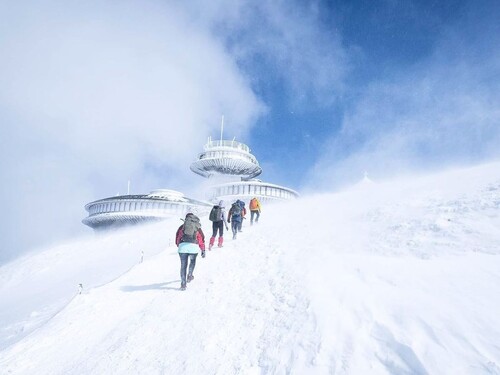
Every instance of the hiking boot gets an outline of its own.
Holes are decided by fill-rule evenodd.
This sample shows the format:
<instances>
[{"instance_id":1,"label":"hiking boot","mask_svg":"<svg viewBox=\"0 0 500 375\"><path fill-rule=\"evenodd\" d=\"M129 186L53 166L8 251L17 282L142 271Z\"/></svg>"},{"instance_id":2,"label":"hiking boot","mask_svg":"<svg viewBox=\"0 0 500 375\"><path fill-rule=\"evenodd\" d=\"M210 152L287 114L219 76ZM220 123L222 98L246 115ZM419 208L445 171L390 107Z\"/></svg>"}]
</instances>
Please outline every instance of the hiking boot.
<instances>
[{"instance_id":1,"label":"hiking boot","mask_svg":"<svg viewBox=\"0 0 500 375\"><path fill-rule=\"evenodd\" d=\"M218 242L218 246L220 249L223 245L223 237L219 237Z\"/></svg>"},{"instance_id":2,"label":"hiking boot","mask_svg":"<svg viewBox=\"0 0 500 375\"><path fill-rule=\"evenodd\" d=\"M209 246L209 252L213 246L215 241L215 237L211 237L210 239Z\"/></svg>"},{"instance_id":3,"label":"hiking boot","mask_svg":"<svg viewBox=\"0 0 500 375\"><path fill-rule=\"evenodd\" d=\"M180 290L182 290L180 291L186 290L186 284L182 283L181 284Z\"/></svg>"},{"instance_id":4,"label":"hiking boot","mask_svg":"<svg viewBox=\"0 0 500 375\"><path fill-rule=\"evenodd\" d=\"M233 235L232 239L235 240L236 238L236 234L233 234Z\"/></svg>"},{"instance_id":5,"label":"hiking boot","mask_svg":"<svg viewBox=\"0 0 500 375\"><path fill-rule=\"evenodd\" d=\"M194 278L194 276L192 275L188 275L187 277L187 281L188 283L192 281Z\"/></svg>"}]
</instances>

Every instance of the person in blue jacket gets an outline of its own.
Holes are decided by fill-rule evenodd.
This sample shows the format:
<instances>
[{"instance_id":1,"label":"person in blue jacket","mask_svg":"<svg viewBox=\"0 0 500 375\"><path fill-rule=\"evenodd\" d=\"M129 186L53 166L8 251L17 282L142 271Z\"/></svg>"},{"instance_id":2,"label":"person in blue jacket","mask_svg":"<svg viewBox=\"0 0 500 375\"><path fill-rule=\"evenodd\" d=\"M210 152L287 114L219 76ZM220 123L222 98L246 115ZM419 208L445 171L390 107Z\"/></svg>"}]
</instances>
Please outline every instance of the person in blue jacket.
<instances>
[{"instance_id":1,"label":"person in blue jacket","mask_svg":"<svg viewBox=\"0 0 500 375\"><path fill-rule=\"evenodd\" d=\"M242 222L245 217L246 211L244 206L244 202L238 200L234 203L233 203L228 213L228 223L231 223L231 226L233 235L233 239L236 239L237 233L242 231Z\"/></svg>"}]
</instances>

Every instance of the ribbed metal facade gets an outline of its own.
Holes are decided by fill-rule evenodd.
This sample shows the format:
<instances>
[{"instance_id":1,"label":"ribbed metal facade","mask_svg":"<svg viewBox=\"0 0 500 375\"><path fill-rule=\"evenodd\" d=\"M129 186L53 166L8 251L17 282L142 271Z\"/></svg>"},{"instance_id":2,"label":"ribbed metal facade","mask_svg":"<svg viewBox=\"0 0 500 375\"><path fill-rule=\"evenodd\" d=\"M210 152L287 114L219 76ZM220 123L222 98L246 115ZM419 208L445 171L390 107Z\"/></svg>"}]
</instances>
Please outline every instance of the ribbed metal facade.
<instances>
[{"instance_id":1,"label":"ribbed metal facade","mask_svg":"<svg viewBox=\"0 0 500 375\"><path fill-rule=\"evenodd\" d=\"M263 203L267 203L294 199L298 197L298 193L291 189L277 185L263 182L253 178L263 173L260 165L248 146L240 142L227 140L213 141L209 139L204 148L204 152L200 153L196 161L191 164L190 169L197 174L210 179L212 182L224 180L224 183L214 184L207 191L207 201L200 201L188 198L179 192L164 189L156 190L147 195L126 195L107 198L88 203L85 207L89 215L81 222L95 229L103 229L131 224L161 220L173 216L183 217L186 213L191 212L203 215L208 213L212 202L223 200L227 203L231 203L238 199L248 201L255 196Z\"/></svg>"},{"instance_id":2,"label":"ribbed metal facade","mask_svg":"<svg viewBox=\"0 0 500 375\"><path fill-rule=\"evenodd\" d=\"M252 180L248 181L244 181L227 183L212 186L209 190L209 200L213 202L217 202L222 199L226 202L233 202L238 199L246 202L255 197L257 197L261 203L267 203L291 200L298 198L299 194L295 191L291 189L277 185L263 182L258 180Z\"/></svg>"},{"instance_id":3,"label":"ribbed metal facade","mask_svg":"<svg viewBox=\"0 0 500 375\"><path fill-rule=\"evenodd\" d=\"M199 154L198 159L191 164L190 169L195 173L205 177L210 177L219 175L228 176L233 176L238 178L249 179L257 176L261 174L262 170L256 158L250 153L250 149L242 143L234 141L228 141L224 140L218 141L209 141L204 148L204 152Z\"/></svg>"},{"instance_id":4,"label":"ribbed metal facade","mask_svg":"<svg viewBox=\"0 0 500 375\"><path fill-rule=\"evenodd\" d=\"M175 216L184 217L186 213L191 212L201 214L208 210L211 206L209 203L195 200L184 197L181 193L170 190L156 190L147 195L128 195L112 197L103 199L89 203L85 207L89 214L82 222L87 225L95 229L106 229L112 227L117 227L129 224L156 221Z\"/></svg>"}]
</instances>

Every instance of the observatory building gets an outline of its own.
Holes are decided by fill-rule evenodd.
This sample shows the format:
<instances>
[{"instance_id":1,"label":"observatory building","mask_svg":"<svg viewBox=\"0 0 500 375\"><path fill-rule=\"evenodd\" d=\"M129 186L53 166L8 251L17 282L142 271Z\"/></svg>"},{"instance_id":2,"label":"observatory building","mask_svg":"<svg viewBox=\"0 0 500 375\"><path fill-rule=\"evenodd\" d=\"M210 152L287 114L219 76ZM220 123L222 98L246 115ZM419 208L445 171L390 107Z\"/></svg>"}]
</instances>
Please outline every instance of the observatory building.
<instances>
[{"instance_id":1,"label":"observatory building","mask_svg":"<svg viewBox=\"0 0 500 375\"><path fill-rule=\"evenodd\" d=\"M182 193L172 190L163 189L153 190L150 194L142 195L125 195L106 198L89 203L84 207L90 215L81 221L94 229L105 229L122 226L128 224L137 224L137 223L158 221L176 215L182 217L189 212L197 213L204 208L212 207L208 203L195 200L185 197Z\"/></svg>"},{"instance_id":2,"label":"observatory building","mask_svg":"<svg viewBox=\"0 0 500 375\"><path fill-rule=\"evenodd\" d=\"M257 176L261 174L262 170L256 158L251 154L248 146L234 140L231 141L225 140L212 141L210 138L204 148L204 152L200 153L197 160L191 164L190 169L195 173L204 177L212 178L217 177L229 178L234 177L242 179L249 179Z\"/></svg>"},{"instance_id":3,"label":"observatory building","mask_svg":"<svg viewBox=\"0 0 500 375\"><path fill-rule=\"evenodd\" d=\"M203 152L199 154L198 159L191 164L190 168L193 172L209 179L212 184L208 189L206 199L212 202L224 201L231 202L237 199L248 201L255 196L262 202L290 200L298 197L298 193L291 189L277 185L263 182L255 178L261 174L262 170L255 156L251 154L249 146L234 140L220 140L214 141L209 138Z\"/></svg>"},{"instance_id":4,"label":"observatory building","mask_svg":"<svg viewBox=\"0 0 500 375\"><path fill-rule=\"evenodd\" d=\"M267 203L290 200L297 198L299 196L297 192L291 189L277 185L263 182L257 179L226 183L215 185L209 188L209 200L212 202L218 202L222 200L226 202L232 202L238 199L245 201L250 201L254 196L258 198L260 202Z\"/></svg>"},{"instance_id":5,"label":"observatory building","mask_svg":"<svg viewBox=\"0 0 500 375\"><path fill-rule=\"evenodd\" d=\"M209 186L206 192L205 200L197 200L185 197L182 193L176 191L163 189L153 191L149 194L143 195L125 195L101 199L84 205L88 215L82 222L95 229L104 229L126 225L160 220L174 216L182 216L189 212L203 214L208 212L213 203L222 200L229 204L238 199L248 202L251 198L256 197L262 202L267 203L294 199L298 197L298 193L291 189L277 185L263 182L255 178L261 174L262 170L255 156L251 154L249 146L234 140L222 140L213 141L210 137L203 150L189 168L195 173L208 179Z\"/></svg>"}]
</instances>

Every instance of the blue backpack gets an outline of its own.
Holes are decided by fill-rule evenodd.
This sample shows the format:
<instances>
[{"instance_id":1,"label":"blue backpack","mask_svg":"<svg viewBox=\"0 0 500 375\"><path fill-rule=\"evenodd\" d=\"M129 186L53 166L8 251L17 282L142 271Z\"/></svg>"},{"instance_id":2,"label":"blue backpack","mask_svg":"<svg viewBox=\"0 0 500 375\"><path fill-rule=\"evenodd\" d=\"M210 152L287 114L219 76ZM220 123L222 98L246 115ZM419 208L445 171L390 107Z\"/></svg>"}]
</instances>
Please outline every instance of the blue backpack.
<instances>
[{"instance_id":1,"label":"blue backpack","mask_svg":"<svg viewBox=\"0 0 500 375\"><path fill-rule=\"evenodd\" d=\"M233 203L231 211L232 215L232 218L239 217L241 217L242 209L242 208L238 202L234 202L236 203Z\"/></svg>"}]
</instances>

